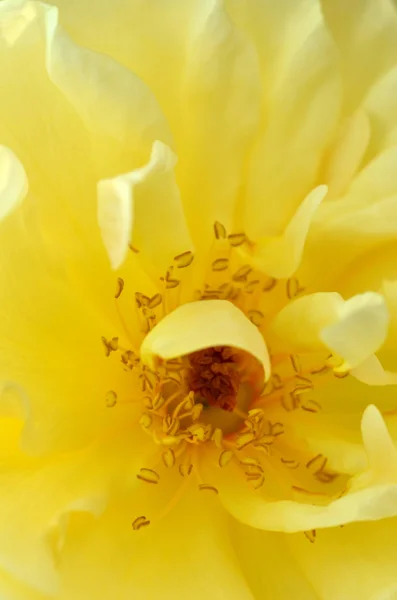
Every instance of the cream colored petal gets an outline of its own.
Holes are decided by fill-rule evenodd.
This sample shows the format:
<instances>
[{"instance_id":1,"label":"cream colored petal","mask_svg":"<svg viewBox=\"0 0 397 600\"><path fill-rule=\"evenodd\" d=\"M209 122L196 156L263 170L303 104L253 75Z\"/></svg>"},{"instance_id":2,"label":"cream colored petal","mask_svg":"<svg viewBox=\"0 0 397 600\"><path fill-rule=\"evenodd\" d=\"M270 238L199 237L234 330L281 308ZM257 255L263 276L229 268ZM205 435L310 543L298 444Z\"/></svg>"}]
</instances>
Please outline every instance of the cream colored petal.
<instances>
[{"instance_id":1,"label":"cream colored petal","mask_svg":"<svg viewBox=\"0 0 397 600\"><path fill-rule=\"evenodd\" d=\"M301 533L284 537L285 553L293 559L296 567L307 578L320 600L392 600L396 599L397 589L395 543L397 532L397 518L371 523L355 523L344 527L318 531L315 543L311 545Z\"/></svg>"},{"instance_id":2,"label":"cream colored petal","mask_svg":"<svg viewBox=\"0 0 397 600\"><path fill-rule=\"evenodd\" d=\"M120 176L112 180L104 180L98 183L98 221L104 243L109 256L110 262L113 269L119 268L124 261L128 252L131 235L132 225L132 201L130 183Z\"/></svg>"},{"instance_id":3,"label":"cream colored petal","mask_svg":"<svg viewBox=\"0 0 397 600\"><path fill-rule=\"evenodd\" d=\"M372 289L377 290L381 287L383 279L394 279L397 275L392 255L392 247L388 247L396 237L397 227L397 194L395 193L378 201L378 193L376 189L376 177L372 180L369 176L364 186L353 196L348 195L339 200L322 204L316 214L305 249L305 261L299 277L309 285L315 285L317 289L336 289L346 297ZM393 189L394 171L393 160L389 161L387 169L379 179L379 186L389 185ZM366 190L370 189L373 182L375 186L373 193L368 195ZM382 177L390 183L382 182ZM358 175L357 180L362 176Z\"/></svg>"},{"instance_id":4,"label":"cream colored petal","mask_svg":"<svg viewBox=\"0 0 397 600\"><path fill-rule=\"evenodd\" d=\"M118 362L106 357L102 337L109 339L114 336L125 338L121 325L113 327L97 309L96 305L89 303L69 281L57 272L52 272L51 258L47 255L37 232L28 228L20 207L0 223L0 244L3 249L0 272L0 310L3 315L0 336L0 382L12 385L19 400L13 400L14 413L26 419L22 440L23 447L30 453L40 453L79 446L108 427L111 417L105 403L107 390L115 389L121 399L129 399L134 383ZM15 405L19 403L21 409L15 413ZM114 303L114 288L109 299ZM136 409L130 404L131 416Z\"/></svg>"},{"instance_id":5,"label":"cream colored petal","mask_svg":"<svg viewBox=\"0 0 397 600\"><path fill-rule=\"evenodd\" d=\"M10 212L23 200L27 192L28 184L26 174L21 164L18 159L12 151L4 146L0 146L0 219L4 218Z\"/></svg>"},{"instance_id":6,"label":"cream colored petal","mask_svg":"<svg viewBox=\"0 0 397 600\"><path fill-rule=\"evenodd\" d=\"M259 109L261 90L258 60L250 41L237 29L227 14L222 0L201 0L199 7L192 15L186 52L186 74L181 93L180 133L178 137L178 154L180 158L178 169L178 179L190 227L195 236L194 240L197 245L212 241L214 221L219 221L231 233L241 230L241 222L234 223L236 206L240 191L246 157L259 124Z\"/></svg>"},{"instance_id":7,"label":"cream colored petal","mask_svg":"<svg viewBox=\"0 0 397 600\"><path fill-rule=\"evenodd\" d=\"M279 278L288 278L296 271L300 263L306 239L313 215L324 198L327 193L327 186L320 186L311 191L296 211L281 236L276 236L261 240L256 243L250 256L250 260L255 267L272 277Z\"/></svg>"},{"instance_id":8,"label":"cream colored petal","mask_svg":"<svg viewBox=\"0 0 397 600\"><path fill-rule=\"evenodd\" d=\"M213 492L193 490L188 488L166 517L136 531L131 530L131 522L134 518L126 498L124 503L113 506L98 522L72 522L60 565L62 584L59 600L95 598L99 600L107 600L111 597L124 600L136 597L143 600L184 598L218 600L222 598L233 600L254 600L254 596L242 573L229 537L227 516L220 506L217 496ZM161 498L161 481L155 491Z\"/></svg>"},{"instance_id":9,"label":"cream colored petal","mask_svg":"<svg viewBox=\"0 0 397 600\"><path fill-rule=\"evenodd\" d=\"M338 308L343 305L343 300L340 295L334 292L328 293L320 293L310 294L297 299L291 302L282 309L276 316L271 325L272 331L283 341L285 345L292 345L297 350L305 351L319 349L324 346L320 338L320 331L338 319Z\"/></svg>"},{"instance_id":10,"label":"cream colored petal","mask_svg":"<svg viewBox=\"0 0 397 600\"><path fill-rule=\"evenodd\" d=\"M293 598L297 600L320 600L310 581L309 577L300 567L295 557L291 555L288 545L289 536L275 532L264 532L247 526L233 520L230 522L232 540L243 571L256 598L262 600L289 600ZM307 545L307 539L301 534Z\"/></svg>"},{"instance_id":11,"label":"cream colored petal","mask_svg":"<svg viewBox=\"0 0 397 600\"><path fill-rule=\"evenodd\" d=\"M379 359L374 354L366 359L359 365L351 370L351 374L359 380L364 383L371 385L383 386L384 385L397 385L397 373L391 372L384 369Z\"/></svg>"},{"instance_id":12,"label":"cream colored petal","mask_svg":"<svg viewBox=\"0 0 397 600\"><path fill-rule=\"evenodd\" d=\"M322 329L320 333L321 340L336 354L344 358L347 367L352 368L356 367L380 348L386 338L389 321L389 316L386 304L383 297L379 294L368 292L349 299L338 307L338 321Z\"/></svg>"},{"instance_id":13,"label":"cream colored petal","mask_svg":"<svg viewBox=\"0 0 397 600\"><path fill-rule=\"evenodd\" d=\"M391 70L386 72L377 82L370 91L364 102L365 109L368 114L371 121L371 141L369 157L373 158L383 150L396 145L397 139L397 111L394 99L397 92L397 68L394 66Z\"/></svg>"},{"instance_id":14,"label":"cream colored petal","mask_svg":"<svg viewBox=\"0 0 397 600\"><path fill-rule=\"evenodd\" d=\"M47 600L48 596L36 590L23 582L13 577L6 571L0 570L0 591L1 597L10 600Z\"/></svg>"},{"instance_id":15,"label":"cream colored petal","mask_svg":"<svg viewBox=\"0 0 397 600\"><path fill-rule=\"evenodd\" d=\"M341 124L338 134L331 151L327 158L324 173L325 181L328 185L329 189L327 199L334 199L343 194L360 166L362 160L366 151L370 139L371 131L370 123L367 114L362 110L355 113Z\"/></svg>"},{"instance_id":16,"label":"cream colored petal","mask_svg":"<svg viewBox=\"0 0 397 600\"><path fill-rule=\"evenodd\" d=\"M291 344L298 350L313 350L326 347L345 361L343 368L348 369L356 367L380 348L386 338L389 321L389 315L385 301L381 294L369 292L355 296L345 301L339 294L331 292L308 295L291 302L278 313L271 325L273 331L286 345Z\"/></svg>"},{"instance_id":17,"label":"cream colored petal","mask_svg":"<svg viewBox=\"0 0 397 600\"><path fill-rule=\"evenodd\" d=\"M248 177L244 202L243 227L249 238L255 242L266 236L279 235L287 225L299 205L316 183L317 173L324 150L332 138L339 114L340 100L340 89L338 69L338 60L334 45L325 25L319 3L310 1L297 3L301 11L299 23L305 23L302 27L296 27L296 22L286 8L290 1L281 9L277 4L271 10L269 2L265 3L264 13L270 10L285 17L276 25L290 29L284 29L286 52L290 54L287 60L277 65L275 86L269 96L267 109L264 118L264 132L253 150L248 170ZM282 57L283 46L273 46L273 53L279 51ZM271 33L270 41L275 38Z\"/></svg>"},{"instance_id":18,"label":"cream colored petal","mask_svg":"<svg viewBox=\"0 0 397 600\"><path fill-rule=\"evenodd\" d=\"M359 104L367 90L376 82L379 77L395 65L397 58L395 40L397 33L397 15L396 8L392 0L380 0L375 3L371 0L357 0L347 3L343 0L320 0L327 24L331 31L340 52L345 93L345 109L347 113L355 109Z\"/></svg>"},{"instance_id":19,"label":"cream colored petal","mask_svg":"<svg viewBox=\"0 0 397 600\"><path fill-rule=\"evenodd\" d=\"M131 72L107 57L75 45L58 24L58 9L40 6L44 12L46 29L46 65L50 78L65 95L75 108L90 131L99 142L103 134L127 145L131 157L138 161L147 158L154 140L153 136L170 144L171 137L165 120L154 97L145 84Z\"/></svg>"},{"instance_id":20,"label":"cream colored petal","mask_svg":"<svg viewBox=\"0 0 397 600\"><path fill-rule=\"evenodd\" d=\"M59 578L58 567L70 515L75 512L99 516L104 511L110 497L116 492L134 494L130 505L134 507L135 495L132 486L137 481L136 474L141 466L147 464L148 458L153 452L152 441L136 426L118 432L79 452L71 452L47 459L35 459L24 455L18 447L8 448L5 456L0 448L0 484L2 492L0 500L0 536L2 540L0 554L0 569L4 569L14 578L47 594L56 594L59 588ZM0 418L0 427L4 424Z\"/></svg>"},{"instance_id":21,"label":"cream colored petal","mask_svg":"<svg viewBox=\"0 0 397 600\"><path fill-rule=\"evenodd\" d=\"M97 0L93 11L92 0L53 0L49 3L59 7L61 23L77 42L81 45L111 57L129 69L148 85L157 99L170 123L173 132L177 132L180 125L180 92L186 72L186 48L192 21L194 21L196 11L202 9L202 0L168 0L162 3L155 0L114 0L110 3L106 0Z\"/></svg>"},{"instance_id":22,"label":"cream colored petal","mask_svg":"<svg viewBox=\"0 0 397 600\"><path fill-rule=\"evenodd\" d=\"M366 470L351 479L344 495L324 506L286 500L274 501L253 493L235 473L226 474L224 469L218 480L218 484L221 500L232 515L244 523L256 528L277 531L292 532L331 527L356 521L369 521L381 519L397 515L397 454L379 412L373 407L369 407L364 413L362 421L362 435L368 462Z\"/></svg>"},{"instance_id":23,"label":"cream colored petal","mask_svg":"<svg viewBox=\"0 0 397 600\"><path fill-rule=\"evenodd\" d=\"M126 257L129 240L156 269L158 273L164 274L172 263L175 256L184 252L194 250L186 223L178 189L174 175L174 167L176 163L176 157L169 147L160 142L154 142L149 162L143 167L124 175L120 175L111 180L101 181L98 186L98 218L104 240L113 268L118 268Z\"/></svg>"},{"instance_id":24,"label":"cream colored petal","mask_svg":"<svg viewBox=\"0 0 397 600\"><path fill-rule=\"evenodd\" d=\"M240 310L228 301L220 300L206 300L182 305L162 319L145 338L141 346L141 356L143 361L150 365L155 364L156 358L169 359L189 354L198 350L215 346L229 346L241 349L255 357L263 366L266 378L270 377L270 362L267 348L262 335L257 328Z\"/></svg>"}]
</instances>

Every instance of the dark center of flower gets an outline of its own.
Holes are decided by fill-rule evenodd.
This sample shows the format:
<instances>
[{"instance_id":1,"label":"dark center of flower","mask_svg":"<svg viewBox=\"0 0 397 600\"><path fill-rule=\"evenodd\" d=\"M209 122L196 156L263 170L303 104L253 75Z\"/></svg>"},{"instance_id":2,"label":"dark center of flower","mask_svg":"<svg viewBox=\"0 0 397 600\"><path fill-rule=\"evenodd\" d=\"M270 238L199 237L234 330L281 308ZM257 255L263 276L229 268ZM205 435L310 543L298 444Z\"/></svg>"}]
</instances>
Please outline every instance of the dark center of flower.
<instances>
[{"instance_id":1,"label":"dark center of flower","mask_svg":"<svg viewBox=\"0 0 397 600\"><path fill-rule=\"evenodd\" d=\"M217 407L229 412L233 411L237 404L237 396L239 391L241 378L239 370L238 352L230 347L217 347L213 348L209 348L192 353L189 357L190 367L188 371L187 380L188 388L195 393L195 398L205 406L210 406Z\"/></svg>"}]
</instances>

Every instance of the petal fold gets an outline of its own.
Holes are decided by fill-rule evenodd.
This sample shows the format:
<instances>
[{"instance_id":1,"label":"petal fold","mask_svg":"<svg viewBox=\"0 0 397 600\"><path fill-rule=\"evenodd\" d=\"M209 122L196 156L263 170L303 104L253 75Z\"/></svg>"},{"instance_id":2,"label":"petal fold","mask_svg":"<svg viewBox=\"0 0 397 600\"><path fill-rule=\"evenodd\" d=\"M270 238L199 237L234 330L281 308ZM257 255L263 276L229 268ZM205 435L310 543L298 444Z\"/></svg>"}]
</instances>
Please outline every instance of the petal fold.
<instances>
[{"instance_id":1,"label":"petal fold","mask_svg":"<svg viewBox=\"0 0 397 600\"><path fill-rule=\"evenodd\" d=\"M174 169L176 157L169 147L157 140L153 146L150 160L146 165L127 174L99 182L98 187L98 219L102 234L113 268L118 268L125 259L130 241L155 268L160 273L164 275L176 255L193 250L192 242L188 231L178 188L175 180Z\"/></svg>"},{"instance_id":2,"label":"petal fold","mask_svg":"<svg viewBox=\"0 0 397 600\"><path fill-rule=\"evenodd\" d=\"M185 355L205 348L219 346L231 346L242 350L254 356L261 364L264 370L266 378L270 376L270 361L268 351L262 335L254 324L236 307L228 301L220 300L209 300L189 303L182 305L162 319L145 338L141 346L141 356L143 361L150 365L155 364L155 356L166 360Z\"/></svg>"}]
</instances>

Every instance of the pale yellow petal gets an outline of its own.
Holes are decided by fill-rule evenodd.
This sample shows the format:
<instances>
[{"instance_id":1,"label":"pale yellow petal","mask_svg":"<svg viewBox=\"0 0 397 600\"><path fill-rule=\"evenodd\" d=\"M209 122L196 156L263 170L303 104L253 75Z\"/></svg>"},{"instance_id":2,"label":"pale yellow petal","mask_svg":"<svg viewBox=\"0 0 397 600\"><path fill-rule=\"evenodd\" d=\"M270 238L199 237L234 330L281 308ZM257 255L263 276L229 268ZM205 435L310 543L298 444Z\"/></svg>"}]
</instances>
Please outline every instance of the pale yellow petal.
<instances>
[{"instance_id":1,"label":"pale yellow petal","mask_svg":"<svg viewBox=\"0 0 397 600\"><path fill-rule=\"evenodd\" d=\"M397 33L397 12L393 0L380 0L376 2L369 0L356 0L349 2L342 0L320 0L327 24L331 31L340 51L344 88L345 109L347 113L355 109L359 104L366 92L382 74L395 65L397 58L395 40Z\"/></svg>"},{"instance_id":2,"label":"pale yellow petal","mask_svg":"<svg viewBox=\"0 0 397 600\"><path fill-rule=\"evenodd\" d=\"M13 152L8 148L1 146L0 149L0 218L1 220L22 201L26 194L28 186L26 174L20 162Z\"/></svg>"},{"instance_id":3,"label":"pale yellow petal","mask_svg":"<svg viewBox=\"0 0 397 600\"><path fill-rule=\"evenodd\" d=\"M287 278L294 274L300 263L307 235L313 216L319 205L327 194L327 186L319 186L310 192L298 208L283 232L281 236L275 236L259 240L255 245L250 255L250 260L255 267L272 277L279 278Z\"/></svg>"},{"instance_id":4,"label":"pale yellow petal","mask_svg":"<svg viewBox=\"0 0 397 600\"><path fill-rule=\"evenodd\" d=\"M311 545L302 533L284 537L285 553L295 561L295 569L300 569L315 591L320 600L395 600L397 593L396 558L395 549L397 530L397 518L370 523L354 523L344 527L317 531L316 541Z\"/></svg>"},{"instance_id":5,"label":"pale yellow petal","mask_svg":"<svg viewBox=\"0 0 397 600\"><path fill-rule=\"evenodd\" d=\"M144 362L153 365L157 357L164 359L170 359L206 348L220 346L230 346L243 350L256 358L261 364L268 379L270 375L270 361L267 348L262 335L254 324L245 316L243 312L228 301L220 300L208 300L204 302L194 302L185 304L179 307L160 321L145 338L141 346L141 357Z\"/></svg>"},{"instance_id":6,"label":"pale yellow petal","mask_svg":"<svg viewBox=\"0 0 397 600\"><path fill-rule=\"evenodd\" d=\"M289 600L293 598L297 600L320 600L307 575L300 567L296 559L289 550L289 536L276 532L265 532L249 527L233 520L230 525L231 529L231 537L243 571L256 598L262 600ZM301 534L307 545L307 539Z\"/></svg>"},{"instance_id":7,"label":"pale yellow petal","mask_svg":"<svg viewBox=\"0 0 397 600\"><path fill-rule=\"evenodd\" d=\"M286 18L287 23L291 17L290 28L285 30L285 43L291 55L286 64L278 65L276 85L268 100L268 105L265 117L264 132L253 150L248 171L243 220L243 227L249 238L255 242L266 236L279 235L285 228L303 199L315 185L322 154L332 138L339 114L340 100L340 91L337 54L323 18L319 3L311 1L298 4L301 9L300 21L305 23L304 27L296 27L291 16ZM288 14L288 8L280 9L277 3L272 10L276 13ZM271 2L266 2L264 6L269 7ZM277 25L286 26L285 21Z\"/></svg>"},{"instance_id":8,"label":"pale yellow petal","mask_svg":"<svg viewBox=\"0 0 397 600\"><path fill-rule=\"evenodd\" d=\"M74 447L91 439L103 428L107 428L110 417L105 401L106 392L115 387L120 399L129 399L131 392L131 380L116 361L106 359L102 336L109 338L119 335L119 330L112 327L95 305L90 304L70 282L57 271L52 272L54 256L48 256L36 231L29 228L19 209L0 222L0 242L3 250L0 272L0 305L2 317L0 344L0 381L15 385L16 394L20 396L20 415L27 419L21 439L24 448L32 454ZM114 288L109 299L114 303ZM137 409L130 405L131 414Z\"/></svg>"},{"instance_id":9,"label":"pale yellow petal","mask_svg":"<svg viewBox=\"0 0 397 600\"><path fill-rule=\"evenodd\" d=\"M127 174L118 176L111 180L100 181L98 188L98 219L105 245L108 251L113 268L119 267L128 252L128 242L132 242L134 247L156 268L158 274L165 274L174 257L184 252L193 250L192 242L188 231L178 188L175 180L174 169L176 157L168 146L160 142L154 142L150 159L146 165Z\"/></svg>"},{"instance_id":10,"label":"pale yellow petal","mask_svg":"<svg viewBox=\"0 0 397 600\"><path fill-rule=\"evenodd\" d=\"M129 69L145 82L158 100L171 126L172 131L178 133L180 126L180 95L186 71L186 46L189 39L191 26L194 21L196 12L202 10L202 0L168 0L162 3L155 0L114 0L110 3L106 0L96 0L94 10L92 0L52 0L48 3L59 7L60 22L78 43L86 47L111 57Z\"/></svg>"},{"instance_id":11,"label":"pale yellow petal","mask_svg":"<svg viewBox=\"0 0 397 600\"><path fill-rule=\"evenodd\" d=\"M320 349L324 346L319 335L321 330L337 320L338 316L338 308L343 304L343 300L340 295L334 292L326 293L320 292L301 297L291 302L278 312L271 325L272 330L280 339L284 341L285 346L292 345L294 349L303 351Z\"/></svg>"},{"instance_id":12,"label":"pale yellow petal","mask_svg":"<svg viewBox=\"0 0 397 600\"><path fill-rule=\"evenodd\" d=\"M369 385L383 386L384 385L397 385L397 373L388 371L384 369L379 359L374 355L367 358L359 365L352 369L351 374L359 380Z\"/></svg>"},{"instance_id":13,"label":"pale yellow petal","mask_svg":"<svg viewBox=\"0 0 397 600\"><path fill-rule=\"evenodd\" d=\"M154 139L161 139L170 144L171 138L167 124L153 95L144 83L131 72L107 57L75 45L58 24L58 9L37 5L44 15L46 31L46 66L50 78L74 107L93 136L93 141L102 146L104 141L103 136L112 138L125 145L124 152L128 149L130 160L138 163L148 157Z\"/></svg>"},{"instance_id":14,"label":"pale yellow petal","mask_svg":"<svg viewBox=\"0 0 397 600\"><path fill-rule=\"evenodd\" d=\"M180 133L177 140L180 160L178 167L178 179L189 223L195 234L195 244L199 245L212 240L213 224L218 220L231 234L242 225L234 220L246 158L259 125L259 108L261 93L261 85L257 56L249 40L235 26L227 14L222 1L218 0L201 0L198 8L192 15L186 52L186 75L181 92Z\"/></svg>"},{"instance_id":15,"label":"pale yellow petal","mask_svg":"<svg viewBox=\"0 0 397 600\"><path fill-rule=\"evenodd\" d=\"M321 340L336 354L344 358L347 368L353 368L357 366L379 349L386 339L389 320L388 310L383 297L379 294L368 292L349 299L338 307L338 321L322 329L320 335Z\"/></svg>"},{"instance_id":16,"label":"pale yellow petal","mask_svg":"<svg viewBox=\"0 0 397 600\"><path fill-rule=\"evenodd\" d=\"M292 532L331 527L357 521L370 521L395 516L397 512L397 471L396 467L397 453L382 420L380 413L372 406L364 414L362 422L362 431L364 447L367 455L368 463L366 470L351 479L343 496L323 506L287 500L274 501L250 491L240 478L230 469L228 475L224 469L217 480L222 502L232 515L242 522L253 527L266 530Z\"/></svg>"},{"instance_id":17,"label":"pale yellow petal","mask_svg":"<svg viewBox=\"0 0 397 600\"><path fill-rule=\"evenodd\" d=\"M320 293L322 292L302 297L290 303L277 314L271 326L275 334L283 341L285 346L292 344L297 350L314 350L322 348L327 348L344 360L343 370L356 367L380 348L386 339L389 321L389 315L385 301L381 294L370 292L354 296L346 301L338 294L334 292Z\"/></svg>"},{"instance_id":18,"label":"pale yellow petal","mask_svg":"<svg viewBox=\"0 0 397 600\"><path fill-rule=\"evenodd\" d=\"M359 167L367 149L371 133L370 123L367 114L362 110L356 112L342 123L339 129L338 134L327 159L324 171L325 181L329 188L327 198L328 200L336 198L345 192L352 179Z\"/></svg>"},{"instance_id":19,"label":"pale yellow petal","mask_svg":"<svg viewBox=\"0 0 397 600\"><path fill-rule=\"evenodd\" d=\"M13 577L6 571L0 570L0 593L1 597L7 600L48 600L48 595L42 593L31 587L23 582Z\"/></svg>"},{"instance_id":20,"label":"pale yellow petal","mask_svg":"<svg viewBox=\"0 0 397 600\"><path fill-rule=\"evenodd\" d=\"M232 600L254 600L249 584L245 579L228 536L228 519L214 492L199 491L187 488L181 498L162 520L153 522L137 531L131 530L131 523L134 518L127 497L122 505L114 506L97 522L72 521L60 567L62 583L60 600L95 598L99 600L107 600L111 597L124 600L136 597L143 600L184 598L218 600L223 597ZM155 491L161 497L161 482ZM150 519L148 511L145 516Z\"/></svg>"},{"instance_id":21,"label":"pale yellow petal","mask_svg":"<svg viewBox=\"0 0 397 600\"><path fill-rule=\"evenodd\" d=\"M385 149L396 145L397 141L397 111L394 99L397 92L397 68L393 67L391 70L386 72L377 82L370 91L364 102L365 109L371 121L371 140L369 158L373 158Z\"/></svg>"},{"instance_id":22,"label":"pale yellow petal","mask_svg":"<svg viewBox=\"0 0 397 600\"><path fill-rule=\"evenodd\" d=\"M56 593L59 585L58 565L64 542L69 515L74 512L88 513L97 517L104 511L109 499L115 492L133 494L134 503L139 495L133 488L138 481L136 477L140 467L148 463L148 459L153 453L152 443L138 425L120 430L81 451L67 453L49 458L33 458L25 455L19 448L17 438L9 446L5 455L0 448L0 485L2 492L0 499L0 535L1 539L0 566L17 579L46 593ZM4 422L0 418L0 428ZM5 424L11 425L9 418Z\"/></svg>"}]
</instances>

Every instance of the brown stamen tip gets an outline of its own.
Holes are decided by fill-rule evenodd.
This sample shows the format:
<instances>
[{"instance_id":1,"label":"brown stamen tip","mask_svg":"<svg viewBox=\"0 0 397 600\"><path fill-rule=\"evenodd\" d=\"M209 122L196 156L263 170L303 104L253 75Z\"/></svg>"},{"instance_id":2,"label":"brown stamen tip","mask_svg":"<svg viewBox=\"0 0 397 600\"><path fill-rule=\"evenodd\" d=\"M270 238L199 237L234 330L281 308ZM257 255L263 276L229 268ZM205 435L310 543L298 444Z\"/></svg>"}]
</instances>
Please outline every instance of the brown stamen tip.
<instances>
[{"instance_id":1,"label":"brown stamen tip","mask_svg":"<svg viewBox=\"0 0 397 600\"><path fill-rule=\"evenodd\" d=\"M237 353L230 348L220 347L201 350L190 355L190 369L188 381L189 388L200 396L207 404L220 408L229 412L233 411L237 403L237 398L240 382L240 377L235 358Z\"/></svg>"}]
</instances>

